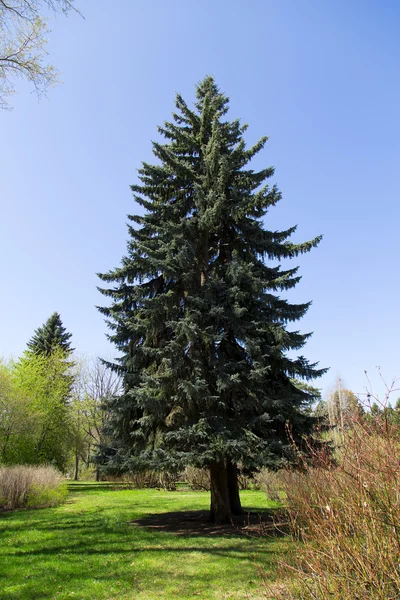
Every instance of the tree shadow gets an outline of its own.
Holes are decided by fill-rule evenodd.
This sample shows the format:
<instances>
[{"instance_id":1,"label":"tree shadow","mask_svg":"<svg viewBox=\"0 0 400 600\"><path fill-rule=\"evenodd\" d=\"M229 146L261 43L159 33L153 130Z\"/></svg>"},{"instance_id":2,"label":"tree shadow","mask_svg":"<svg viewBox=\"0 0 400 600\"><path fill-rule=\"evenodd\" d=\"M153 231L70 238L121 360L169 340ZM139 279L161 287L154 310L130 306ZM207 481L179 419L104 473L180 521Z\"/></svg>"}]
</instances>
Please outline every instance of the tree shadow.
<instances>
[{"instance_id":1,"label":"tree shadow","mask_svg":"<svg viewBox=\"0 0 400 600\"><path fill-rule=\"evenodd\" d=\"M109 482L93 482L83 483L79 482L69 481L67 484L68 491L73 494L78 494L83 493L87 494L89 492L101 492L114 491L128 488L121 486L121 484L117 484Z\"/></svg>"},{"instance_id":2,"label":"tree shadow","mask_svg":"<svg viewBox=\"0 0 400 600\"><path fill-rule=\"evenodd\" d=\"M219 525L209 522L209 511L203 510L179 511L148 515L131 521L131 526L140 526L152 530L169 532L176 535L189 537L198 536L228 536L232 537L243 536L259 537L270 536L277 537L285 535L287 527L283 511L276 509L256 509L248 508L242 515L233 517L230 523Z\"/></svg>"}]
</instances>

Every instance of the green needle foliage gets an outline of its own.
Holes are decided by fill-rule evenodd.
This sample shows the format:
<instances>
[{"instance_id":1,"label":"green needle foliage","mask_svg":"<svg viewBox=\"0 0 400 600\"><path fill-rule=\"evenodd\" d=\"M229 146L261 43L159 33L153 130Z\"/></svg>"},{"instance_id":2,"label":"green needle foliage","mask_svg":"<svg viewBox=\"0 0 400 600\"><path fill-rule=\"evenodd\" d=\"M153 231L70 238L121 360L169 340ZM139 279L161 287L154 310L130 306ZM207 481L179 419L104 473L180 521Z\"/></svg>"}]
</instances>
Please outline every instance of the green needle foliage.
<instances>
[{"instance_id":1,"label":"green needle foliage","mask_svg":"<svg viewBox=\"0 0 400 600\"><path fill-rule=\"evenodd\" d=\"M55 311L49 318L43 326L38 328L27 345L30 351L34 353L48 356L54 353L55 349L61 349L68 356L73 350L70 346L70 339L73 335L67 332L65 327L63 326L60 315Z\"/></svg>"},{"instance_id":2,"label":"green needle foliage","mask_svg":"<svg viewBox=\"0 0 400 600\"><path fill-rule=\"evenodd\" d=\"M281 231L268 231L262 222L268 210L280 200L280 191L267 183L275 171L270 167L256 172L249 167L250 160L266 145L265 137L251 148L246 148L243 135L247 127L237 120L227 122L228 100L219 90L210 76L197 86L197 101L193 111L178 94L172 121L159 128L167 143L152 143L157 165L144 164L139 171L140 184L132 186L135 201L145 209L144 216L130 216L128 251L120 267L99 277L115 287L100 290L112 303L101 309L111 329L110 339L122 354L117 368L124 378L124 393L109 403L110 419L108 428L111 444L103 452L109 466L123 471L148 467L178 469L183 463L209 468L211 475L211 519L222 523L241 510L237 481L237 466L251 471L262 466L276 467L291 455L291 445L286 433L287 422L296 441L311 431L313 420L305 409L314 398L313 394L293 383L293 379L310 380L324 373L302 356L292 359L292 352L301 349L310 335L289 330L288 325L301 319L310 304L291 304L277 294L294 287L299 280L298 268L282 269L278 262L309 251L319 243L321 236L299 245L289 241L296 227Z\"/></svg>"}]
</instances>

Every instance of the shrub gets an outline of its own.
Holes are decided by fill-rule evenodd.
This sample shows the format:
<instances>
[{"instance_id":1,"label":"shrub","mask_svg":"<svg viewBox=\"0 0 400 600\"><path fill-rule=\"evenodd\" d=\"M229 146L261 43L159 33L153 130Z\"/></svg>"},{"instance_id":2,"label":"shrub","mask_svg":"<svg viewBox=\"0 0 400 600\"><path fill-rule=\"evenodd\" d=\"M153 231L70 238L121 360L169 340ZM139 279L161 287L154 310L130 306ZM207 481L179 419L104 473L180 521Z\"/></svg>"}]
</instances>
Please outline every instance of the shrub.
<instances>
[{"instance_id":1,"label":"shrub","mask_svg":"<svg viewBox=\"0 0 400 600\"><path fill-rule=\"evenodd\" d=\"M175 473L162 472L154 471L140 471L138 472L115 476L111 475L107 475L105 479L110 482L111 482L138 489L153 488L161 488L170 491L174 491L176 488L176 481L179 476Z\"/></svg>"},{"instance_id":2,"label":"shrub","mask_svg":"<svg viewBox=\"0 0 400 600\"><path fill-rule=\"evenodd\" d=\"M62 502L65 498L67 494L67 488L62 476L57 470L52 467L15 466L0 468L0 506L9 509L13 509L25 507L38 507L53 506Z\"/></svg>"},{"instance_id":3,"label":"shrub","mask_svg":"<svg viewBox=\"0 0 400 600\"><path fill-rule=\"evenodd\" d=\"M286 571L293 574L293 591L286 589L280 596L275 593L274 598L285 598L331 600L347 600L352 597L361 600L385 600L399 598L400 582L400 457L399 428L381 417L375 418L368 414L357 418L341 436L341 444L337 452L337 464L333 465L326 454L319 452L315 457L314 467L301 462L301 472L287 472L285 478L285 489L291 526L295 537L301 542L296 559L291 565L286 565Z\"/></svg>"},{"instance_id":4,"label":"shrub","mask_svg":"<svg viewBox=\"0 0 400 600\"><path fill-rule=\"evenodd\" d=\"M191 489L195 490L199 490L210 491L211 487L210 478L210 474L208 470L189 466L185 468L184 475L184 479Z\"/></svg>"},{"instance_id":5,"label":"shrub","mask_svg":"<svg viewBox=\"0 0 400 600\"><path fill-rule=\"evenodd\" d=\"M254 475L254 485L256 489L260 489L265 492L269 499L275 501L279 502L283 500L284 492L284 481L281 470L276 472L267 469L263 469Z\"/></svg>"},{"instance_id":6,"label":"shrub","mask_svg":"<svg viewBox=\"0 0 400 600\"><path fill-rule=\"evenodd\" d=\"M184 481L194 490L199 490L210 491L211 487L210 478L210 473L208 469L203 469L189 466L185 468L183 475ZM253 478L247 476L240 472L240 467L239 469L238 484L240 490L247 490L255 487L255 483Z\"/></svg>"}]
</instances>

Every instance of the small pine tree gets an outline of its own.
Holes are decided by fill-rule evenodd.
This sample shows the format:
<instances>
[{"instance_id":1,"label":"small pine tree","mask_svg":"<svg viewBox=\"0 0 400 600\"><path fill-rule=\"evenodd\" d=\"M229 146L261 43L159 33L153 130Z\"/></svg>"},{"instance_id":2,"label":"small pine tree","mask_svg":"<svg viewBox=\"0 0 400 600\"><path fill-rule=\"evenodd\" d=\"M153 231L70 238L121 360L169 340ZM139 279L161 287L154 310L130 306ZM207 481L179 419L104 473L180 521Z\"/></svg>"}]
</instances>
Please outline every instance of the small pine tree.
<instances>
[{"instance_id":1,"label":"small pine tree","mask_svg":"<svg viewBox=\"0 0 400 600\"><path fill-rule=\"evenodd\" d=\"M315 420L308 409L315 396L308 388L301 389L296 380L310 380L324 373L302 356L294 358L291 351L301 349L309 336L287 328L306 313L310 303L292 304L277 294L292 288L299 282L298 267L282 270L278 261L306 253L318 244L321 237L299 245L288 241L296 226L280 232L265 229L263 220L267 212L281 198L278 189L265 183L275 172L269 167L257 172L248 167L249 162L265 145L267 138L263 138L252 148L246 149L243 137L246 127L238 121L227 122L228 99L220 93L212 78L208 77L197 87L197 102L193 111L178 94L172 122L159 129L167 143L153 143L153 151L159 163L153 165L145 163L139 171L140 184L132 186L135 199L145 210L144 216L130 216L128 251L120 267L99 277L114 288L102 288L101 292L112 301L110 306L100 308L112 331L109 337L121 353L120 363L113 365L123 376L125 393L110 400L108 434L112 444L102 452L110 468L132 470L148 467L176 469L185 464L209 468L211 477L211 520L224 523L241 510L238 486L238 466L249 471L265 466L276 467L291 458L291 443L287 435L287 423L295 440L310 432Z\"/></svg>"},{"instance_id":2,"label":"small pine tree","mask_svg":"<svg viewBox=\"0 0 400 600\"><path fill-rule=\"evenodd\" d=\"M27 345L29 350L34 353L48 356L53 353L56 349L60 349L67 355L71 354L73 350L70 345L70 339L73 335L67 332L65 327L63 326L60 315L55 311L44 324L43 326L37 329Z\"/></svg>"}]
</instances>

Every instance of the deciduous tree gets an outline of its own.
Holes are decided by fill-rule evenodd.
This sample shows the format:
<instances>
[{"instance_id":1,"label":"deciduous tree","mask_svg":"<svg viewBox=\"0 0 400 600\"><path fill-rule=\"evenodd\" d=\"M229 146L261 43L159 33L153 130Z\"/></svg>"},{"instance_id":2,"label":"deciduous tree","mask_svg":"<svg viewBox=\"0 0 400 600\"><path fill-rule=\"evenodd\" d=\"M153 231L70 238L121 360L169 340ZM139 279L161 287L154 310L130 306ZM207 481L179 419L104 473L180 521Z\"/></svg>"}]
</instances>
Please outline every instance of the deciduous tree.
<instances>
[{"instance_id":1,"label":"deciduous tree","mask_svg":"<svg viewBox=\"0 0 400 600\"><path fill-rule=\"evenodd\" d=\"M73 0L0 0L0 107L8 107L8 98L15 90L15 79L20 78L26 79L31 83L38 94L42 94L57 81L57 72L52 65L46 63L46 35L48 31L46 20L43 13L47 10L67 13L73 6Z\"/></svg>"},{"instance_id":2,"label":"deciduous tree","mask_svg":"<svg viewBox=\"0 0 400 600\"><path fill-rule=\"evenodd\" d=\"M65 353L60 348L55 350L49 355L26 352L20 360L15 364L13 373L15 389L26 399L26 411L34 420L34 434L29 458L22 462L33 464L52 464L64 472L67 464L71 443L71 429L69 405L71 386L71 377L65 372L69 365L64 362Z\"/></svg>"},{"instance_id":3,"label":"deciduous tree","mask_svg":"<svg viewBox=\"0 0 400 600\"><path fill-rule=\"evenodd\" d=\"M71 406L72 428L72 436L74 447L75 462L74 467L74 480L79 479L79 464L82 459L88 468L94 457L106 443L105 434L105 427L108 416L104 405L121 392L121 382L117 373L106 366L99 358L76 361L76 371ZM100 475L98 463L96 463L96 478L98 481Z\"/></svg>"},{"instance_id":4,"label":"deciduous tree","mask_svg":"<svg viewBox=\"0 0 400 600\"><path fill-rule=\"evenodd\" d=\"M16 464L29 463L32 457L36 434L38 426L37 415L29 410L29 400L26 394L16 386L14 368L12 364L8 364L0 363L0 464Z\"/></svg>"}]
</instances>

